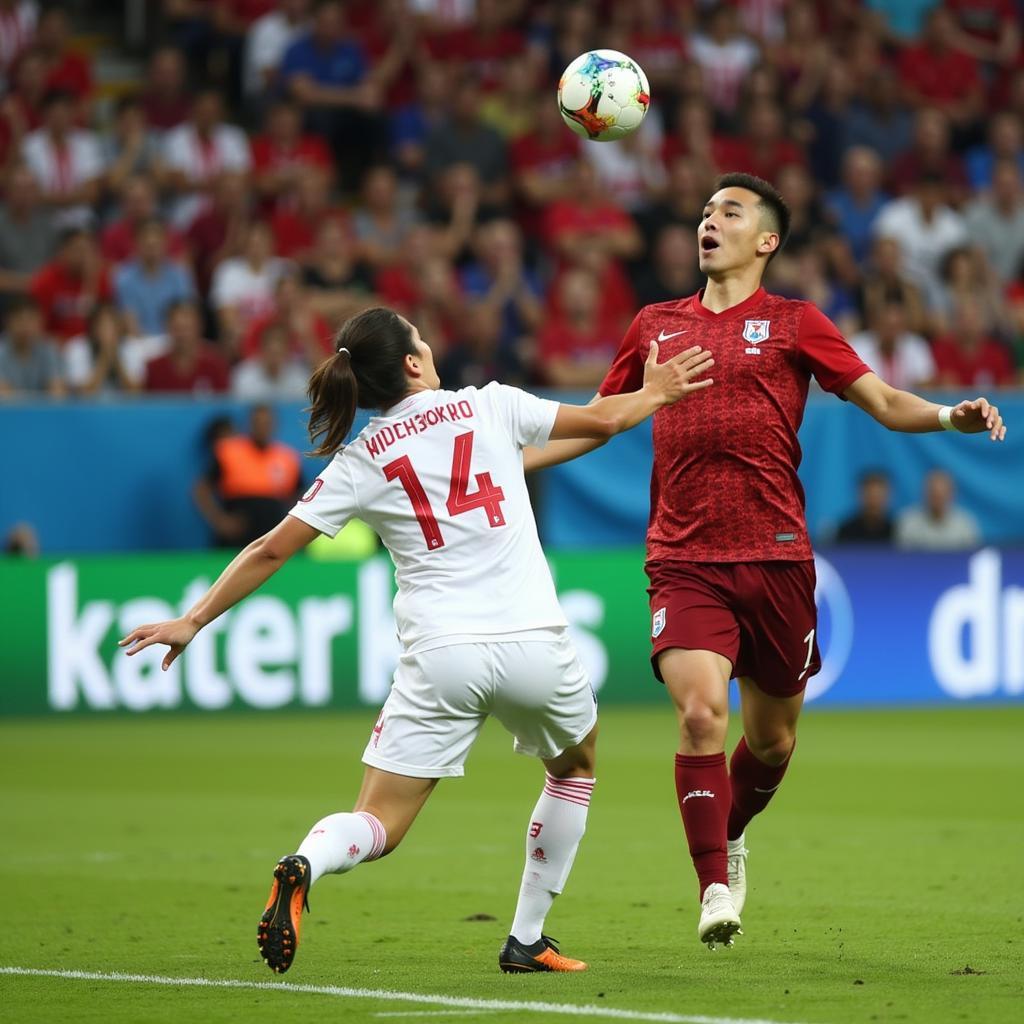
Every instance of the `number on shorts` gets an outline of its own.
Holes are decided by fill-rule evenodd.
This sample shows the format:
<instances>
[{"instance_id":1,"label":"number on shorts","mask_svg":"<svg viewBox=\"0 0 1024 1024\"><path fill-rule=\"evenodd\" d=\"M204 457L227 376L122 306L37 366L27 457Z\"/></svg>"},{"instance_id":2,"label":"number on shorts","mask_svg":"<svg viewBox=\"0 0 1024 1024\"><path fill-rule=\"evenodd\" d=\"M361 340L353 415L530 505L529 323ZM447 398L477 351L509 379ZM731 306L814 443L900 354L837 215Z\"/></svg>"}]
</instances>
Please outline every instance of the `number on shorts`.
<instances>
[{"instance_id":1,"label":"number on shorts","mask_svg":"<svg viewBox=\"0 0 1024 1024\"><path fill-rule=\"evenodd\" d=\"M812 628L803 639L807 646L807 655L803 669L798 677L798 681L801 681L808 670L812 659L814 640L816 630Z\"/></svg>"},{"instance_id":2,"label":"number on shorts","mask_svg":"<svg viewBox=\"0 0 1024 1024\"><path fill-rule=\"evenodd\" d=\"M447 509L450 517L482 508L486 511L490 528L507 525L500 505L505 499L502 487L494 485L489 472L474 474L477 490L471 494L468 490L468 480L470 476L473 446L473 430L455 437L449 495L447 501ZM404 455L381 468L387 480L398 479L409 498L429 550L437 550L445 545L444 537L425 491L408 455Z\"/></svg>"}]
</instances>

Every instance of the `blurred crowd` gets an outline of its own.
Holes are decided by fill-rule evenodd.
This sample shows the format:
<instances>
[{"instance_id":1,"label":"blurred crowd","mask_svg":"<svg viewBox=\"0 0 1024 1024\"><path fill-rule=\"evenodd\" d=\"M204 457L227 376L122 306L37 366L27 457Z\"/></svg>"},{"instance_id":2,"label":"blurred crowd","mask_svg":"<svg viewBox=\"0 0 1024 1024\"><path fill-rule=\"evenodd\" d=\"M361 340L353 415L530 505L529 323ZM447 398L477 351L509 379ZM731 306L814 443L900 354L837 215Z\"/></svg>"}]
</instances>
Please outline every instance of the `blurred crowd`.
<instances>
[{"instance_id":1,"label":"blurred crowd","mask_svg":"<svg viewBox=\"0 0 1024 1024\"><path fill-rule=\"evenodd\" d=\"M502 381L590 390L600 381L627 324L640 305L680 297L699 289L695 229L717 173L741 169L774 181L793 208L793 234L765 280L769 290L817 303L880 375L899 387L1000 388L1024 384L1024 56L1018 0L629 0L276 0L163 0L141 82L103 82L83 38L82 9L0 0L0 305L0 394L97 395L128 392L229 392L251 401L302 398L309 369L331 351L332 332L345 317L374 303L394 306L414 321L434 348L447 387ZM578 53L603 46L630 53L649 76L653 105L639 132L617 143L585 143L564 126L554 99L558 75Z\"/></svg>"}]
</instances>

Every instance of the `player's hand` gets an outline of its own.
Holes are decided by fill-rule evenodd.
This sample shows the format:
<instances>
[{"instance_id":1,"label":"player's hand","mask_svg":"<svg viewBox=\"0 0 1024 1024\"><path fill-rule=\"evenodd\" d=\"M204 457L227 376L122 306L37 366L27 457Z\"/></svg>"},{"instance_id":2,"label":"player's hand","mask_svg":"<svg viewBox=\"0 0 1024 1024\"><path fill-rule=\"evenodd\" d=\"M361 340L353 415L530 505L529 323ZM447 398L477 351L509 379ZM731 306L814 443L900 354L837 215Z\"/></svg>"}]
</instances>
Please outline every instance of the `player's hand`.
<instances>
[{"instance_id":1,"label":"player's hand","mask_svg":"<svg viewBox=\"0 0 1024 1024\"><path fill-rule=\"evenodd\" d=\"M991 440L1000 441L1005 439L1006 427L997 407L989 403L986 398L980 397L974 400L964 400L954 407L951 414L951 422L958 431L965 433L975 433L988 432Z\"/></svg>"},{"instance_id":2,"label":"player's hand","mask_svg":"<svg viewBox=\"0 0 1024 1024\"><path fill-rule=\"evenodd\" d=\"M643 386L660 396L666 404L670 404L690 393L713 385L713 378L695 379L708 371L715 363L709 352L698 346L694 346L680 353L663 363L658 362L659 347L657 341L652 341L645 365Z\"/></svg>"},{"instance_id":3,"label":"player's hand","mask_svg":"<svg viewBox=\"0 0 1024 1024\"><path fill-rule=\"evenodd\" d=\"M198 631L198 626L184 618L180 618L159 623L145 625L138 627L118 642L118 646L128 648L126 653L131 656L154 644L166 644L170 649L161 663L162 670L167 671L171 665L182 652Z\"/></svg>"}]
</instances>

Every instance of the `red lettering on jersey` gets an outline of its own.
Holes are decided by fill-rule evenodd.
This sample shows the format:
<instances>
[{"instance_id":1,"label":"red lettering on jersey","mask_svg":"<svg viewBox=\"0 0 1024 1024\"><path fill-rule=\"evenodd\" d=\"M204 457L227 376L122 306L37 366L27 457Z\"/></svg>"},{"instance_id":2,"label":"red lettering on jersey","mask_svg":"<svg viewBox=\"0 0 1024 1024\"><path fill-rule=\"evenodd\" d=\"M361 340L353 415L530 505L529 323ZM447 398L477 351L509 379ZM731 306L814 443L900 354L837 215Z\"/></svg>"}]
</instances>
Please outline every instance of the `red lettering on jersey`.
<instances>
[{"instance_id":1,"label":"red lettering on jersey","mask_svg":"<svg viewBox=\"0 0 1024 1024\"><path fill-rule=\"evenodd\" d=\"M376 435L366 439L366 447L372 458L376 458L378 454L381 454L381 449Z\"/></svg>"},{"instance_id":2,"label":"red lettering on jersey","mask_svg":"<svg viewBox=\"0 0 1024 1024\"><path fill-rule=\"evenodd\" d=\"M465 400L460 400L458 406L463 418L472 418L473 414L472 406Z\"/></svg>"}]
</instances>

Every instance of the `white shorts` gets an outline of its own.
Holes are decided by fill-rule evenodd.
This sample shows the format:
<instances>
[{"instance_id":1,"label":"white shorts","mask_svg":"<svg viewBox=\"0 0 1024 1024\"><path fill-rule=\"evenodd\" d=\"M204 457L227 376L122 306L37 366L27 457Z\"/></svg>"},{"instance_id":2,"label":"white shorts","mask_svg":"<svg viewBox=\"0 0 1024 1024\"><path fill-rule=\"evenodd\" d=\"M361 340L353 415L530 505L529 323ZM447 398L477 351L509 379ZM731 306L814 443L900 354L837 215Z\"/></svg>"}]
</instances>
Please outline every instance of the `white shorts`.
<instances>
[{"instance_id":1,"label":"white shorts","mask_svg":"<svg viewBox=\"0 0 1024 1024\"><path fill-rule=\"evenodd\" d=\"M493 715L515 736L515 751L547 759L582 741L596 724L597 700L565 628L530 632L529 639L463 642L401 657L389 697L383 707L363 755L364 764L417 779L462 776L464 762L487 717Z\"/></svg>"}]
</instances>

